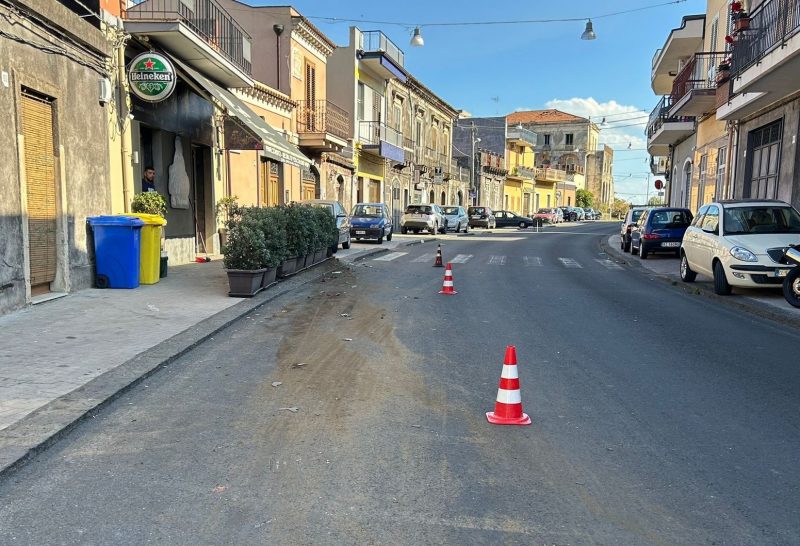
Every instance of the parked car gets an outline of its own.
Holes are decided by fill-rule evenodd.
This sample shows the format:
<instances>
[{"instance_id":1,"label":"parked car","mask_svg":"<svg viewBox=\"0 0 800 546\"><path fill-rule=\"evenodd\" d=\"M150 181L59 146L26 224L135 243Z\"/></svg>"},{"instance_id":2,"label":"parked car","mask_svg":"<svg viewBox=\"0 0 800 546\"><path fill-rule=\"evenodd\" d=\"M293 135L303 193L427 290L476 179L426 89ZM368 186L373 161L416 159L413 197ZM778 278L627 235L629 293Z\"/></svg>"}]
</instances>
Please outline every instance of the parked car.
<instances>
[{"instance_id":1,"label":"parked car","mask_svg":"<svg viewBox=\"0 0 800 546\"><path fill-rule=\"evenodd\" d=\"M537 212L533 217L534 222L537 223L541 222L542 223L554 224L558 223L559 219L559 215L560 209L546 208L540 208Z\"/></svg>"},{"instance_id":2,"label":"parked car","mask_svg":"<svg viewBox=\"0 0 800 546\"><path fill-rule=\"evenodd\" d=\"M559 208L562 212L563 220L572 222L577 221L577 213L571 208L573 207L565 206Z\"/></svg>"},{"instance_id":3,"label":"parked car","mask_svg":"<svg viewBox=\"0 0 800 546\"><path fill-rule=\"evenodd\" d=\"M629 208L622 222L620 234L621 240L620 244L621 248L624 252L630 252L631 248L631 233L633 225L637 224L640 217L647 207L642 207L637 206Z\"/></svg>"},{"instance_id":4,"label":"parked car","mask_svg":"<svg viewBox=\"0 0 800 546\"><path fill-rule=\"evenodd\" d=\"M351 244L351 237L350 232L351 220L343 206L338 201L332 200L315 199L303 201L302 203L323 208L329 210L336 220L337 227L339 234L337 247L334 251L338 250L338 244L341 244L343 249L349 249Z\"/></svg>"},{"instance_id":5,"label":"parked car","mask_svg":"<svg viewBox=\"0 0 800 546\"><path fill-rule=\"evenodd\" d=\"M472 206L467 208L467 212L469 219L469 227L481 227L489 229L496 227L496 220L491 208L482 206Z\"/></svg>"},{"instance_id":6,"label":"parked car","mask_svg":"<svg viewBox=\"0 0 800 546\"><path fill-rule=\"evenodd\" d=\"M800 213L785 201L747 199L712 202L701 207L692 223L686 230L681 247L680 275L684 282L694 282L697 272L713 278L715 293L721 295L731 294L731 286L744 287L780 286L793 266L786 262L783 254L787 247L800 241Z\"/></svg>"},{"instance_id":7,"label":"parked car","mask_svg":"<svg viewBox=\"0 0 800 546\"><path fill-rule=\"evenodd\" d=\"M641 259L646 259L650 253L663 252L669 252L679 256L682 239L686 230L694 218L688 208L655 207L644 211L631 231L631 254L638 254Z\"/></svg>"},{"instance_id":8,"label":"parked car","mask_svg":"<svg viewBox=\"0 0 800 546\"><path fill-rule=\"evenodd\" d=\"M596 218L595 212L592 208L586 207L583 208L583 209L585 216L585 220L595 220Z\"/></svg>"},{"instance_id":9,"label":"parked car","mask_svg":"<svg viewBox=\"0 0 800 546\"><path fill-rule=\"evenodd\" d=\"M585 213L583 209L579 207L574 207L573 209L576 213L577 214L576 221L583 221L587 218L585 218Z\"/></svg>"},{"instance_id":10,"label":"parked car","mask_svg":"<svg viewBox=\"0 0 800 546\"><path fill-rule=\"evenodd\" d=\"M409 231L413 231L414 234L424 230L431 234L440 233L446 233L447 227L447 220L440 206L435 204L413 204L406 207L405 212L401 218L401 233L405 234Z\"/></svg>"},{"instance_id":11,"label":"parked car","mask_svg":"<svg viewBox=\"0 0 800 546\"><path fill-rule=\"evenodd\" d=\"M392 220L387 206L382 203L359 203L354 206L351 217L351 228L350 233L351 237L357 240L366 239L375 239L381 245L385 236L387 241L391 241L393 232Z\"/></svg>"},{"instance_id":12,"label":"parked car","mask_svg":"<svg viewBox=\"0 0 800 546\"><path fill-rule=\"evenodd\" d=\"M469 219L463 206L446 206L442 209L447 221L447 228L457 232L462 232L467 233L469 229Z\"/></svg>"},{"instance_id":13,"label":"parked car","mask_svg":"<svg viewBox=\"0 0 800 546\"><path fill-rule=\"evenodd\" d=\"M526 228L532 226L534 222L530 217L521 216L509 211L502 210L494 212L496 227L513 227Z\"/></svg>"}]
</instances>

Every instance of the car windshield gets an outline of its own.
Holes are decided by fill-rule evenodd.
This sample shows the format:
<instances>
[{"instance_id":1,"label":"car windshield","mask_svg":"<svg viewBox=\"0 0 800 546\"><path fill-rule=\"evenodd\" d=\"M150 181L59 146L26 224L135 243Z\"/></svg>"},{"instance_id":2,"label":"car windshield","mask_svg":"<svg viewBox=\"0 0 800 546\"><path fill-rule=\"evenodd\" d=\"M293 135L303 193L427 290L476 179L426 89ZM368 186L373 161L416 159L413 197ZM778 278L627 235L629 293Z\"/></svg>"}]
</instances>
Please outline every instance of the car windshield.
<instances>
[{"instance_id":1,"label":"car windshield","mask_svg":"<svg viewBox=\"0 0 800 546\"><path fill-rule=\"evenodd\" d=\"M550 209L542 208L537 211L537 214L547 214L551 213Z\"/></svg>"},{"instance_id":2,"label":"car windshield","mask_svg":"<svg viewBox=\"0 0 800 546\"><path fill-rule=\"evenodd\" d=\"M352 216L357 217L381 217L382 207L374 205L359 205L361 204L355 206Z\"/></svg>"},{"instance_id":3,"label":"car windshield","mask_svg":"<svg viewBox=\"0 0 800 546\"><path fill-rule=\"evenodd\" d=\"M312 206L328 210L332 215L334 212L333 206L332 204L324 203L313 203Z\"/></svg>"},{"instance_id":4,"label":"car windshield","mask_svg":"<svg viewBox=\"0 0 800 546\"><path fill-rule=\"evenodd\" d=\"M446 215L458 215L459 211L458 207L445 207L443 208L445 216Z\"/></svg>"},{"instance_id":5,"label":"car windshield","mask_svg":"<svg viewBox=\"0 0 800 546\"><path fill-rule=\"evenodd\" d=\"M411 205L406 208L405 213L408 214L432 214L432 207L430 206L415 205Z\"/></svg>"},{"instance_id":6,"label":"car windshield","mask_svg":"<svg viewBox=\"0 0 800 546\"><path fill-rule=\"evenodd\" d=\"M728 207L724 209L724 233L728 235L765 233L800 233L800 215L794 208L786 206L755 206L751 207Z\"/></svg>"},{"instance_id":7,"label":"car windshield","mask_svg":"<svg viewBox=\"0 0 800 546\"><path fill-rule=\"evenodd\" d=\"M469 209L471 214L483 214L484 212L484 208L480 207L472 207Z\"/></svg>"}]
</instances>

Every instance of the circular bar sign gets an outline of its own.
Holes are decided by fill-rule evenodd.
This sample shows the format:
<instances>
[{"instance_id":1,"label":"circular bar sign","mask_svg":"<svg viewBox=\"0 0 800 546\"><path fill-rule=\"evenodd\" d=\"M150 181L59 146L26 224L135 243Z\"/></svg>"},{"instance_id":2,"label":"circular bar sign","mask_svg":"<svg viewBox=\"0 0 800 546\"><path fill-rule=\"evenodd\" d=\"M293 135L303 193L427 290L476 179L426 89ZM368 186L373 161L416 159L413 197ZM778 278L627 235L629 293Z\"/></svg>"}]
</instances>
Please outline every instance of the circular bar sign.
<instances>
[{"instance_id":1,"label":"circular bar sign","mask_svg":"<svg viewBox=\"0 0 800 546\"><path fill-rule=\"evenodd\" d=\"M139 55L129 64L128 75L131 91L140 99L150 102L158 102L164 100L170 96L176 86L176 76L174 67L166 56L152 52L148 52Z\"/></svg>"}]
</instances>

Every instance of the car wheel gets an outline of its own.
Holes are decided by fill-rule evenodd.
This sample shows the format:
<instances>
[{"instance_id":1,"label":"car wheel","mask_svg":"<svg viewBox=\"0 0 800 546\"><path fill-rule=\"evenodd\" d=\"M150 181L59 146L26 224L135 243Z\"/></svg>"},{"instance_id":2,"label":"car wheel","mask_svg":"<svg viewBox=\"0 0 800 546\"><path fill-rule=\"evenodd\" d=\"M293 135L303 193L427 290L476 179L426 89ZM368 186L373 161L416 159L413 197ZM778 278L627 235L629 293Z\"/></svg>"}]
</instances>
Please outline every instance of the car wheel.
<instances>
[{"instance_id":1,"label":"car wheel","mask_svg":"<svg viewBox=\"0 0 800 546\"><path fill-rule=\"evenodd\" d=\"M524 221L519 223L519 228L522 229L526 228L527 226L527 225Z\"/></svg>"},{"instance_id":2,"label":"car wheel","mask_svg":"<svg viewBox=\"0 0 800 546\"><path fill-rule=\"evenodd\" d=\"M391 241L392 239L393 231L391 228L386 236L386 240L388 241Z\"/></svg>"},{"instance_id":3,"label":"car wheel","mask_svg":"<svg viewBox=\"0 0 800 546\"><path fill-rule=\"evenodd\" d=\"M787 276L782 285L783 294L787 302L794 307L800 308L800 270L796 266Z\"/></svg>"},{"instance_id":4,"label":"car wheel","mask_svg":"<svg viewBox=\"0 0 800 546\"><path fill-rule=\"evenodd\" d=\"M420 232L420 230L419 229L415 229L413 230L414 234L419 234Z\"/></svg>"},{"instance_id":5,"label":"car wheel","mask_svg":"<svg viewBox=\"0 0 800 546\"><path fill-rule=\"evenodd\" d=\"M732 290L730 285L728 282L721 262L717 261L714 265L713 271L714 289L715 294L720 295L729 295Z\"/></svg>"},{"instance_id":6,"label":"car wheel","mask_svg":"<svg viewBox=\"0 0 800 546\"><path fill-rule=\"evenodd\" d=\"M348 240L342 243L342 248L345 249L349 249L351 246L351 239L348 235Z\"/></svg>"},{"instance_id":7,"label":"car wheel","mask_svg":"<svg viewBox=\"0 0 800 546\"><path fill-rule=\"evenodd\" d=\"M637 255L638 253L638 248L635 248L631 239L631 241L629 244L630 251L631 255Z\"/></svg>"},{"instance_id":8,"label":"car wheel","mask_svg":"<svg viewBox=\"0 0 800 546\"><path fill-rule=\"evenodd\" d=\"M644 244L643 245L640 241L640 245L638 251L640 259L644 260L648 258L648 253L647 249Z\"/></svg>"},{"instance_id":9,"label":"car wheel","mask_svg":"<svg viewBox=\"0 0 800 546\"><path fill-rule=\"evenodd\" d=\"M383 244L384 237L384 233L383 230L377 240L377 244Z\"/></svg>"},{"instance_id":10,"label":"car wheel","mask_svg":"<svg viewBox=\"0 0 800 546\"><path fill-rule=\"evenodd\" d=\"M405 227L401 227L401 234L407 234L408 229Z\"/></svg>"},{"instance_id":11,"label":"car wheel","mask_svg":"<svg viewBox=\"0 0 800 546\"><path fill-rule=\"evenodd\" d=\"M463 231L464 233L468 233L469 231L469 225L467 222L467 225L466 223Z\"/></svg>"},{"instance_id":12,"label":"car wheel","mask_svg":"<svg viewBox=\"0 0 800 546\"><path fill-rule=\"evenodd\" d=\"M691 269L689 265L688 260L685 254L681 254L681 259L679 268L682 281L687 283L694 282L697 274Z\"/></svg>"}]
</instances>

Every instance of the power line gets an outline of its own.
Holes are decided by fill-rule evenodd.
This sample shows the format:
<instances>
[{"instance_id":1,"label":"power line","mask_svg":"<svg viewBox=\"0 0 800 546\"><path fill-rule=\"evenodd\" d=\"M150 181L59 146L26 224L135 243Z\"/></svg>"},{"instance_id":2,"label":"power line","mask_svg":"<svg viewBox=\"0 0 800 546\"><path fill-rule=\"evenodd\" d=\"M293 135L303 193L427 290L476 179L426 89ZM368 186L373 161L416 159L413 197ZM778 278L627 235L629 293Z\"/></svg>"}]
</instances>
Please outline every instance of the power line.
<instances>
[{"instance_id":1,"label":"power line","mask_svg":"<svg viewBox=\"0 0 800 546\"><path fill-rule=\"evenodd\" d=\"M671 0L671 1L619 11L590 16L565 18L532 19L520 20L474 21L430 22L429 23L392 21L321 16L306 16L306 18L324 21L331 23L363 23L400 26L408 28L421 27L439 27L472 26L510 25L527 24L536 24L583 21L591 19L602 19L656 8L669 5L684 3L687 0Z\"/></svg>"}]
</instances>

